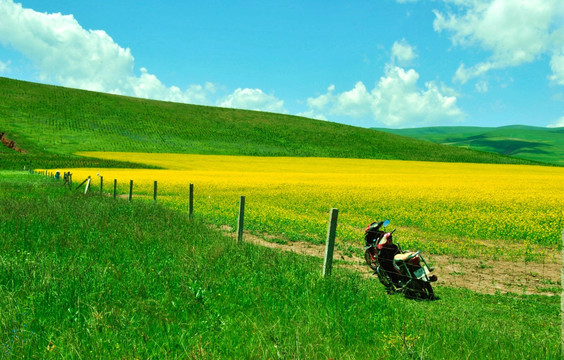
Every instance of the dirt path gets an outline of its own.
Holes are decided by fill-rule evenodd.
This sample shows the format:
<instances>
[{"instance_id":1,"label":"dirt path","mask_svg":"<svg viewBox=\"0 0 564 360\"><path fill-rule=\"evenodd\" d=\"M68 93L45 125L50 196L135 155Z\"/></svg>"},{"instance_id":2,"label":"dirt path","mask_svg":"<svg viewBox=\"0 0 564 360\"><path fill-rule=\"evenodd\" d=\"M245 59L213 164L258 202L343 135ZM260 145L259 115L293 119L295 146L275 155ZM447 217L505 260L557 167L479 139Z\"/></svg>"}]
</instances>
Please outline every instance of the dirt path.
<instances>
[{"instance_id":1,"label":"dirt path","mask_svg":"<svg viewBox=\"0 0 564 360\"><path fill-rule=\"evenodd\" d=\"M547 295L549 296L560 295L562 290L560 284L562 264L558 263L531 263L490 260L486 261L441 255L429 255L424 258L435 267L435 273L439 278L437 286L465 288L478 292L487 294L504 293ZM324 257L325 251L325 245L316 245L305 242L289 242L285 244L274 243L264 240L268 235L260 237L244 231L244 241L251 242L263 246L315 257ZM346 256L335 250L334 259L341 260L337 266L343 266L353 269L369 276L373 276L371 271L365 263L363 258ZM230 227L222 226L219 230L230 236L236 236Z\"/></svg>"}]
</instances>

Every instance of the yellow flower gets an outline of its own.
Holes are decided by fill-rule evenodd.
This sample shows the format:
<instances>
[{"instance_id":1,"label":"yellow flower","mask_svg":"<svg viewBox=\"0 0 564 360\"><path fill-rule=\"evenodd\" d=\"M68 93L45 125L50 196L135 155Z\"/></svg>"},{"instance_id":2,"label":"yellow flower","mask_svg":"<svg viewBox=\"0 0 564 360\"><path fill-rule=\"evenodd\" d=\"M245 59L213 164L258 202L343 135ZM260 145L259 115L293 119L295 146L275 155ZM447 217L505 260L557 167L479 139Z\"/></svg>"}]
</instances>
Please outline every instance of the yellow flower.
<instances>
[{"instance_id":1,"label":"yellow flower","mask_svg":"<svg viewBox=\"0 0 564 360\"><path fill-rule=\"evenodd\" d=\"M190 183L194 184L194 211L207 219L216 219L219 225L235 226L240 195L246 196L245 229L282 236L283 240L302 240L320 243L325 239L329 210L333 207L340 209L337 242L358 246L362 241L364 228L371 222L388 218L392 220L391 227L399 230L394 236L406 247L424 247L428 252L468 254L484 251L483 242L503 245L503 241L511 242L513 251L540 251L539 246L555 246L561 238L561 230L564 226L564 192L560 189L564 180L564 168L533 166L348 159L264 157L129 153L83 153L89 156L107 159L124 160L160 166L166 170L102 169L63 169L72 171L74 181L80 181L99 172L104 174L105 181L118 180L118 194L128 194L130 180L134 180L134 194L149 201L153 199L153 181L158 180L158 202L183 211L188 211L188 191Z\"/></svg>"}]
</instances>

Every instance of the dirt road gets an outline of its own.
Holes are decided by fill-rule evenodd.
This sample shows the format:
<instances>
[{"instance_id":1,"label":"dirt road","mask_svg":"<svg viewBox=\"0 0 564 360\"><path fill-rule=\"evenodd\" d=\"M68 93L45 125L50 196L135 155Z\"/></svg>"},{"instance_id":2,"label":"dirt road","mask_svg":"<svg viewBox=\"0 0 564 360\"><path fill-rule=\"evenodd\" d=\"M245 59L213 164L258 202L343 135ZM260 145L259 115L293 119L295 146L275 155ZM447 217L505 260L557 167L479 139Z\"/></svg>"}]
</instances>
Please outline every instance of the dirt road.
<instances>
[{"instance_id":1,"label":"dirt road","mask_svg":"<svg viewBox=\"0 0 564 360\"><path fill-rule=\"evenodd\" d=\"M441 255L427 255L425 259L435 267L435 273L439 278L436 286L442 286L464 288L481 293L492 294L499 293L532 294L552 296L561 294L562 289L560 284L562 265L558 262L553 261L544 263L531 262L527 263L491 260L486 261ZM325 246L302 242L289 242L285 244L275 243L264 240L268 235L261 237L244 232L244 240L263 246L315 257L323 257L325 253ZM343 266L353 269L369 276L373 276L371 271L365 263L363 258L347 256L335 250L334 259L341 260L337 266ZM230 227L224 226L218 229L230 236L235 236Z\"/></svg>"}]
</instances>

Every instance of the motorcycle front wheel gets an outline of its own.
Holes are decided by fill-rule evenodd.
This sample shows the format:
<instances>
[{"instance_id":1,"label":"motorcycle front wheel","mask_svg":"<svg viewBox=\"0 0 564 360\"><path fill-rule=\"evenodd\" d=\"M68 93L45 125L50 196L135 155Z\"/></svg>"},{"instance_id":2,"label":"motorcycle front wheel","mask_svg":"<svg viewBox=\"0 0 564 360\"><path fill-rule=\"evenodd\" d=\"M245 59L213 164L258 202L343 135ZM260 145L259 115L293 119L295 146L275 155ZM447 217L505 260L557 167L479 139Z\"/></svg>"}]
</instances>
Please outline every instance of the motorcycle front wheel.
<instances>
[{"instance_id":1,"label":"motorcycle front wheel","mask_svg":"<svg viewBox=\"0 0 564 360\"><path fill-rule=\"evenodd\" d=\"M374 248L370 247L372 248L368 248L365 252L365 260L368 266L374 271L376 271L379 265L377 258L375 254Z\"/></svg>"}]
</instances>

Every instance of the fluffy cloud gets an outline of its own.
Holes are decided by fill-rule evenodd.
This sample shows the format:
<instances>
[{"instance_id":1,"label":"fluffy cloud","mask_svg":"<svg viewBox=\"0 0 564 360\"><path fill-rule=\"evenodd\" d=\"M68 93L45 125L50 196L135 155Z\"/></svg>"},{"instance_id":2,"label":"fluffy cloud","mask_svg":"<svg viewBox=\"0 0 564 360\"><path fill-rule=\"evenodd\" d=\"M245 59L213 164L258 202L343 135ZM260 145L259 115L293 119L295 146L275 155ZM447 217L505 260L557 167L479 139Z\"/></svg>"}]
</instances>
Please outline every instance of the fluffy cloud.
<instances>
[{"instance_id":1,"label":"fluffy cloud","mask_svg":"<svg viewBox=\"0 0 564 360\"><path fill-rule=\"evenodd\" d=\"M176 86L167 87L154 75L145 68L140 68L140 75L134 75L134 58L129 49L120 47L104 30L85 30L72 15L39 13L31 9L26 9L10 0L0 0L0 44L12 47L32 61L39 71L41 81L54 83L69 87L146 98L177 102L211 105L214 101L208 98L216 94L217 86L209 82L202 85L191 85L183 90ZM231 94L216 102L219 106L275 112L287 113L283 101L258 89L237 89ZM0 62L0 72L4 72L9 64Z\"/></svg>"},{"instance_id":2,"label":"fluffy cloud","mask_svg":"<svg viewBox=\"0 0 564 360\"><path fill-rule=\"evenodd\" d=\"M555 52L551 59L550 64L551 69L553 74L549 78L552 82L560 85L564 85L564 47L559 52Z\"/></svg>"},{"instance_id":3,"label":"fluffy cloud","mask_svg":"<svg viewBox=\"0 0 564 360\"><path fill-rule=\"evenodd\" d=\"M413 47L404 40L398 42L397 41L393 44L392 49L392 61L396 64L403 66L409 65L417 56Z\"/></svg>"},{"instance_id":4,"label":"fluffy cloud","mask_svg":"<svg viewBox=\"0 0 564 360\"><path fill-rule=\"evenodd\" d=\"M465 46L479 46L492 54L486 61L468 67L462 63L455 74L454 80L462 83L479 76L491 70L515 66L534 61L544 55L552 56L551 66L553 73L551 80L564 85L564 49L561 44L564 36L564 29L561 24L564 16L564 2L560 0L545 0L541 1L519 0L444 0L453 5L452 9L457 12L443 13L435 10L434 29L439 32L445 31L451 34L451 40L454 45Z\"/></svg>"},{"instance_id":5,"label":"fluffy cloud","mask_svg":"<svg viewBox=\"0 0 564 360\"><path fill-rule=\"evenodd\" d=\"M245 89L238 88L233 93L218 101L217 105L223 107L245 109L281 113L289 113L284 107L284 101L279 99L273 95L266 94L262 90L245 88Z\"/></svg>"},{"instance_id":6,"label":"fluffy cloud","mask_svg":"<svg viewBox=\"0 0 564 360\"><path fill-rule=\"evenodd\" d=\"M5 73L8 69L10 62L8 61L9 62L4 62L0 61L0 74L1 74Z\"/></svg>"},{"instance_id":7,"label":"fluffy cloud","mask_svg":"<svg viewBox=\"0 0 564 360\"><path fill-rule=\"evenodd\" d=\"M190 85L187 89L183 91L179 88L175 86L167 87L154 75L150 74L145 68L140 68L141 76L137 78L130 78L131 92L134 96L138 97L165 100L175 102L186 102L198 104L208 104L209 102L207 96L216 92L216 87L214 84L207 82L204 86L200 85Z\"/></svg>"},{"instance_id":8,"label":"fluffy cloud","mask_svg":"<svg viewBox=\"0 0 564 360\"><path fill-rule=\"evenodd\" d=\"M0 40L5 45L10 45L30 59L36 64L44 81L54 76L56 81L66 85L94 90L106 90L119 87L115 74L132 73L134 61L129 49L120 48L104 31L88 31L82 28L72 15L51 14L39 13L29 9L25 9L19 4L15 4L10 0L0 0Z\"/></svg>"},{"instance_id":9,"label":"fluffy cloud","mask_svg":"<svg viewBox=\"0 0 564 360\"><path fill-rule=\"evenodd\" d=\"M307 100L309 111L299 115L320 119L326 119L325 113L338 116L345 116L357 119L373 118L377 123L392 127L431 125L443 122L455 122L462 121L466 115L458 108L456 94L453 90L443 85L439 88L436 82L426 82L424 90L418 87L419 75L414 69L406 70L398 65L411 63L417 56L414 48L404 39L393 43L390 61L385 68L385 74L376 84L372 90L368 90L365 84L359 80L351 90L335 94L335 86L331 85L325 94Z\"/></svg>"},{"instance_id":10,"label":"fluffy cloud","mask_svg":"<svg viewBox=\"0 0 564 360\"><path fill-rule=\"evenodd\" d=\"M122 48L103 30L86 30L70 15L40 13L30 9L26 9L10 0L0 0L0 43L5 46L11 46L32 61L39 71L41 81L52 82L68 87L163 100L204 104L208 103L207 96L215 91L213 85L193 85L183 91L177 87L167 87L156 77L142 67L140 76L134 75L134 58L128 48Z\"/></svg>"},{"instance_id":11,"label":"fluffy cloud","mask_svg":"<svg viewBox=\"0 0 564 360\"><path fill-rule=\"evenodd\" d=\"M551 128L564 127L564 117L562 117L553 123L547 126L549 128Z\"/></svg>"},{"instance_id":12,"label":"fluffy cloud","mask_svg":"<svg viewBox=\"0 0 564 360\"><path fill-rule=\"evenodd\" d=\"M440 90L436 82L426 82L424 90L418 88L419 74L413 69L407 70L389 63L385 70L385 76L381 77L379 81L372 90L368 90L363 82L357 82L353 89L340 93L334 94L335 87L331 86L325 94L315 98L309 98L307 102L312 112L318 114L325 112L334 115L341 115L356 118L372 117L376 122L392 127L430 125L437 124L444 121L449 122L455 122L463 120L464 114L456 105L456 97L453 90L443 86Z\"/></svg>"},{"instance_id":13,"label":"fluffy cloud","mask_svg":"<svg viewBox=\"0 0 564 360\"><path fill-rule=\"evenodd\" d=\"M327 121L328 119L322 114L320 114L315 111L311 109L310 110L296 114L298 116L314 119L319 120Z\"/></svg>"}]
</instances>

